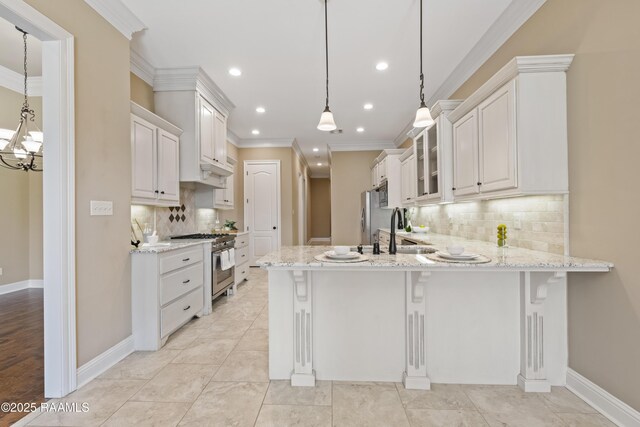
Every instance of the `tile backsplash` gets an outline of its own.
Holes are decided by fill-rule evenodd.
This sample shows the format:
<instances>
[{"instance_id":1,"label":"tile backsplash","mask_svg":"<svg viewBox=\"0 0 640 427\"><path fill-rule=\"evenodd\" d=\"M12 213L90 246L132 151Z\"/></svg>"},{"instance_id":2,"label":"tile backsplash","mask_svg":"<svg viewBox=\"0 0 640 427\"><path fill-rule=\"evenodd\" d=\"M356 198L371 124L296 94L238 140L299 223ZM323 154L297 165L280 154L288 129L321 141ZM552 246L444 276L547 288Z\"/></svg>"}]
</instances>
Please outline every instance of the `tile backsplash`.
<instances>
[{"instance_id":1,"label":"tile backsplash","mask_svg":"<svg viewBox=\"0 0 640 427\"><path fill-rule=\"evenodd\" d=\"M136 232L140 233L137 226L136 221L144 230L145 224L149 224L152 229L156 229L161 240L173 235L187 234L198 232L210 232L215 226L217 211L213 209L196 209L195 204L195 189L188 187L181 187L180 192L180 205L175 207L158 207L142 205L131 205L131 218L132 224Z\"/></svg>"},{"instance_id":2,"label":"tile backsplash","mask_svg":"<svg viewBox=\"0 0 640 427\"><path fill-rule=\"evenodd\" d=\"M532 196L463 203L412 208L411 224L429 226L432 232L491 242L496 242L496 226L504 222L508 229L508 242L510 246L561 254L565 253L565 244L568 234L566 223L568 219L568 204L565 198L569 196L555 195L551 196Z\"/></svg>"}]
</instances>

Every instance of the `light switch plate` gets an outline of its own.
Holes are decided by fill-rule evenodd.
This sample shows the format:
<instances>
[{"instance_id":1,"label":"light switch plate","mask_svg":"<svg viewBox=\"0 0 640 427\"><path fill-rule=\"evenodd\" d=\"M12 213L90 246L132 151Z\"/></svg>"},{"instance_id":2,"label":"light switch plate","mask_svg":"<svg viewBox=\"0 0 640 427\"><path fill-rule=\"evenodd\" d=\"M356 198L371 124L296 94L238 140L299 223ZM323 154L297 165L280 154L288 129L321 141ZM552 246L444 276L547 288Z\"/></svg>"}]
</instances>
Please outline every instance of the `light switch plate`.
<instances>
[{"instance_id":1,"label":"light switch plate","mask_svg":"<svg viewBox=\"0 0 640 427\"><path fill-rule=\"evenodd\" d=\"M91 200L90 203L90 216L108 216L113 215L113 201L95 201Z\"/></svg>"}]
</instances>

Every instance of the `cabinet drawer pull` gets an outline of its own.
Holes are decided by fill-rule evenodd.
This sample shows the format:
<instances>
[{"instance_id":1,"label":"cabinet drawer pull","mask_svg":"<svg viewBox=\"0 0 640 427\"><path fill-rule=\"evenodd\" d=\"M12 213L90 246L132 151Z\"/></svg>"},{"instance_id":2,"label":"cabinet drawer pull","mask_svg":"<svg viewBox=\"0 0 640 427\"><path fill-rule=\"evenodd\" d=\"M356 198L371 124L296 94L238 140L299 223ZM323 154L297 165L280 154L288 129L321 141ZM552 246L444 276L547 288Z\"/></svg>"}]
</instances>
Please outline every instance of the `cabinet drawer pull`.
<instances>
[{"instance_id":1,"label":"cabinet drawer pull","mask_svg":"<svg viewBox=\"0 0 640 427\"><path fill-rule=\"evenodd\" d=\"M456 187L452 187L452 190L455 191L456 189Z\"/></svg>"},{"instance_id":2,"label":"cabinet drawer pull","mask_svg":"<svg viewBox=\"0 0 640 427\"><path fill-rule=\"evenodd\" d=\"M160 194L165 194L165 192L163 191L161 191Z\"/></svg>"},{"instance_id":3,"label":"cabinet drawer pull","mask_svg":"<svg viewBox=\"0 0 640 427\"><path fill-rule=\"evenodd\" d=\"M483 184L481 182L477 182L477 185L480 186Z\"/></svg>"},{"instance_id":4,"label":"cabinet drawer pull","mask_svg":"<svg viewBox=\"0 0 640 427\"><path fill-rule=\"evenodd\" d=\"M184 262L186 262L190 261L190 258L186 258L181 260Z\"/></svg>"},{"instance_id":5,"label":"cabinet drawer pull","mask_svg":"<svg viewBox=\"0 0 640 427\"><path fill-rule=\"evenodd\" d=\"M184 284L188 284L190 281L190 279L188 279L182 282Z\"/></svg>"},{"instance_id":6,"label":"cabinet drawer pull","mask_svg":"<svg viewBox=\"0 0 640 427\"><path fill-rule=\"evenodd\" d=\"M185 311L186 311L191 308L191 305L189 305L182 310Z\"/></svg>"},{"instance_id":7,"label":"cabinet drawer pull","mask_svg":"<svg viewBox=\"0 0 640 427\"><path fill-rule=\"evenodd\" d=\"M242 257L245 257L245 254L243 254Z\"/></svg>"}]
</instances>

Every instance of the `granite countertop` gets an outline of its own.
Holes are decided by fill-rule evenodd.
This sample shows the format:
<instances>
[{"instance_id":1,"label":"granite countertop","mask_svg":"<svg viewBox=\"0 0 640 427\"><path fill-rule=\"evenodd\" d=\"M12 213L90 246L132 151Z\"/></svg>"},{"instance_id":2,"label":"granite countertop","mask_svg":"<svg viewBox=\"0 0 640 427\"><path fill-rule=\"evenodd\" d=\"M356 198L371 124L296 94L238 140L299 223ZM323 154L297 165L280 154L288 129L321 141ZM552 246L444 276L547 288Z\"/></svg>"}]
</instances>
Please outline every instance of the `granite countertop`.
<instances>
[{"instance_id":1,"label":"granite countertop","mask_svg":"<svg viewBox=\"0 0 640 427\"><path fill-rule=\"evenodd\" d=\"M167 252L192 246L200 245L206 243L211 243L213 240L205 239L197 239L195 240L177 240L161 241L159 245L148 246L144 246L141 244L139 248L134 248L130 250L130 254L151 254Z\"/></svg>"},{"instance_id":2,"label":"granite countertop","mask_svg":"<svg viewBox=\"0 0 640 427\"><path fill-rule=\"evenodd\" d=\"M283 247L279 250L270 253L258 260L258 265L266 269L304 269L308 270L331 269L379 269L420 270L424 269L457 271L464 270L493 271L566 271L605 272L613 268L613 264L609 262L579 258L513 247L502 249L491 243L446 235L413 233L402 234L420 243L432 245L436 249L445 250L447 246L454 244L464 246L466 252L477 253L490 258L490 262L482 264L452 263L425 259L425 255L405 254L390 255L384 253L380 255L367 254L370 260L357 263L333 263L318 261L313 257L333 248L328 246L303 246ZM385 253L388 248L381 248Z\"/></svg>"}]
</instances>

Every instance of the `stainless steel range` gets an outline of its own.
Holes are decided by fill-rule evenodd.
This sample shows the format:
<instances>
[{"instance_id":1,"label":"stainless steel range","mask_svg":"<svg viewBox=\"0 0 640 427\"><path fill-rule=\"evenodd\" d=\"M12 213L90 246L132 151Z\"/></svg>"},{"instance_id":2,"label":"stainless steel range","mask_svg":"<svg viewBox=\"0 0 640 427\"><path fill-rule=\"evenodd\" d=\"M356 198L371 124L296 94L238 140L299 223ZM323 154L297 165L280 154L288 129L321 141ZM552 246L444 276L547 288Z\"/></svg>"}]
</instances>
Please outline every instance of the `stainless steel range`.
<instances>
[{"instance_id":1,"label":"stainless steel range","mask_svg":"<svg viewBox=\"0 0 640 427\"><path fill-rule=\"evenodd\" d=\"M202 240L212 240L211 253L211 300L217 297L234 285L235 277L235 266L226 270L222 270L221 261L221 255L226 251L234 247L235 239L234 235L224 234L215 234L198 233L171 237L171 239Z\"/></svg>"}]
</instances>

